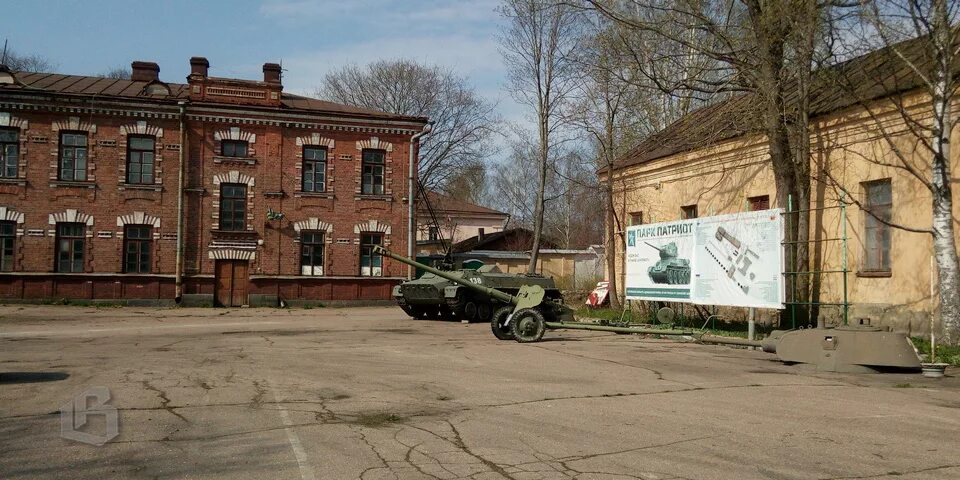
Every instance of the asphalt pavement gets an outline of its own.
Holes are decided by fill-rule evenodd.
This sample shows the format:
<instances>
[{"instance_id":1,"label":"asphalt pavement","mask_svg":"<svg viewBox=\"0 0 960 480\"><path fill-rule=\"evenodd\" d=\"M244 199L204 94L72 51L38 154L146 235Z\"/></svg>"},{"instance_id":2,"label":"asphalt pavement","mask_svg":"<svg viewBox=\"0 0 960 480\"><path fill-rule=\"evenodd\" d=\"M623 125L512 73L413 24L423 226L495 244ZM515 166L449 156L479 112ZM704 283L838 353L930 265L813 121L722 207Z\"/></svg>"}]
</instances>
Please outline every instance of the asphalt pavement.
<instances>
[{"instance_id":1,"label":"asphalt pavement","mask_svg":"<svg viewBox=\"0 0 960 480\"><path fill-rule=\"evenodd\" d=\"M287 309L176 309L0 306L0 479L52 478L327 479L755 479L960 479L960 378L926 379L917 374L852 375L819 373L778 363L773 355L751 350L593 332L548 332L543 343L527 344L495 340L487 325L407 319L398 308Z\"/></svg>"}]
</instances>

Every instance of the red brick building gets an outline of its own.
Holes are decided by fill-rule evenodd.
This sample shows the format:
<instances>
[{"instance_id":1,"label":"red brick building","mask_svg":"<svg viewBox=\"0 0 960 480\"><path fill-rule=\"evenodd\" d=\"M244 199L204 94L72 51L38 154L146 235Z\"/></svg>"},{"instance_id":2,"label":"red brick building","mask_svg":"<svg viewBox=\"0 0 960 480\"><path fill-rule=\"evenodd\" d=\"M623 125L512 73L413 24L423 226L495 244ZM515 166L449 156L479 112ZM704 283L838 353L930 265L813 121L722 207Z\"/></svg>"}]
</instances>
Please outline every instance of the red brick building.
<instances>
[{"instance_id":1,"label":"red brick building","mask_svg":"<svg viewBox=\"0 0 960 480\"><path fill-rule=\"evenodd\" d=\"M186 84L163 83L156 63L134 62L131 80L0 70L0 295L7 299L79 299L172 304L179 296L187 304L248 305L386 299L406 272L405 266L371 255L370 246L380 243L400 252L407 252L407 175L412 136L422 131L428 120L367 110L284 93L279 64L263 64L263 82L209 77L207 59L194 57Z\"/></svg>"}]
</instances>

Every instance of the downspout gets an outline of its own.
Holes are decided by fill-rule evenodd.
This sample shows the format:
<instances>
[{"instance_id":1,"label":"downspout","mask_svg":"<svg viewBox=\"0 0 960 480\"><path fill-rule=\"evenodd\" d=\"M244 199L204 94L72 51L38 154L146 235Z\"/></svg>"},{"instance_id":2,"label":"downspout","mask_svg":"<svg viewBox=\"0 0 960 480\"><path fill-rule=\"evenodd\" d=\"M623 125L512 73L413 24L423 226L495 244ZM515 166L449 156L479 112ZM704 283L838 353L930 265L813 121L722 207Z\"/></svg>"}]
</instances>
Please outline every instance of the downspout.
<instances>
[{"instance_id":1,"label":"downspout","mask_svg":"<svg viewBox=\"0 0 960 480\"><path fill-rule=\"evenodd\" d=\"M183 237L184 207L185 153L187 149L185 126L186 101L179 101L179 118L180 140L177 198L177 231L175 283L175 302L179 304L181 302L183 293L183 266L184 262L183 253L184 244Z\"/></svg>"},{"instance_id":2,"label":"downspout","mask_svg":"<svg viewBox=\"0 0 960 480\"><path fill-rule=\"evenodd\" d=\"M423 128L421 132L414 134L411 138L409 153L408 178L408 247L407 257L415 260L415 242L414 223L415 213L414 209L415 191L414 186L416 166L416 159L419 148L419 139L423 136L429 133L432 129L432 122L428 122ZM414 268L408 265L407 278L412 279L415 274Z\"/></svg>"}]
</instances>

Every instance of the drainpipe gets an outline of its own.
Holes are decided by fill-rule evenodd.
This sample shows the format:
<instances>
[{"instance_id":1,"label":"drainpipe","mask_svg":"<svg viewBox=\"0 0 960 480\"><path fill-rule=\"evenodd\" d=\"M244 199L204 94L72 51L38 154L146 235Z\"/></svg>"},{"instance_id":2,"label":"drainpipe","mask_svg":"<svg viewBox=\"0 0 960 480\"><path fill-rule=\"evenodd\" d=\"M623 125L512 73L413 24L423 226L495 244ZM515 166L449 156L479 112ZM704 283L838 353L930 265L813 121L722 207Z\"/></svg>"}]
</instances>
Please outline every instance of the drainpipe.
<instances>
[{"instance_id":1,"label":"drainpipe","mask_svg":"<svg viewBox=\"0 0 960 480\"><path fill-rule=\"evenodd\" d=\"M179 304L182 300L183 288L183 250L184 246L183 235L184 211L185 154L187 147L186 143L185 120L186 106L187 102L179 101L179 116L180 142L178 177L177 202L177 231L175 283L175 302Z\"/></svg>"},{"instance_id":2,"label":"drainpipe","mask_svg":"<svg viewBox=\"0 0 960 480\"><path fill-rule=\"evenodd\" d=\"M432 122L428 122L421 132L412 135L409 151L408 182L408 257L415 260L415 244L414 221L415 214L414 207L415 191L414 187L416 164L416 153L419 149L418 141L423 136L429 133L432 129ZM416 271L412 267L408 265L407 278L412 279Z\"/></svg>"}]
</instances>

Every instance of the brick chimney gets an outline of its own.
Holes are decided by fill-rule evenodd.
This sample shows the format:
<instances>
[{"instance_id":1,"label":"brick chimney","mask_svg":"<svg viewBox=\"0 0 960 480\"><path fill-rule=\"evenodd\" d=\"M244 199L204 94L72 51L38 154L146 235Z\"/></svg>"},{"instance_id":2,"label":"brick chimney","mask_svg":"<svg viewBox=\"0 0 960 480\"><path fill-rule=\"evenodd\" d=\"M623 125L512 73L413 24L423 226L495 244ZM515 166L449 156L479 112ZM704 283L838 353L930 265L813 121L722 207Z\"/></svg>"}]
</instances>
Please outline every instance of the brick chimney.
<instances>
[{"instance_id":1,"label":"brick chimney","mask_svg":"<svg viewBox=\"0 0 960 480\"><path fill-rule=\"evenodd\" d=\"M209 64L208 60L204 57L191 57L190 59L191 71L190 76L196 75L202 77L207 77L208 73Z\"/></svg>"},{"instance_id":2,"label":"brick chimney","mask_svg":"<svg viewBox=\"0 0 960 480\"><path fill-rule=\"evenodd\" d=\"M131 80L136 81L147 81L145 82L157 81L159 77L159 67L157 63L140 61L134 61L131 65Z\"/></svg>"},{"instance_id":3,"label":"brick chimney","mask_svg":"<svg viewBox=\"0 0 960 480\"><path fill-rule=\"evenodd\" d=\"M263 66L263 81L268 83L272 83L281 84L281 65L274 63L264 63Z\"/></svg>"}]
</instances>

